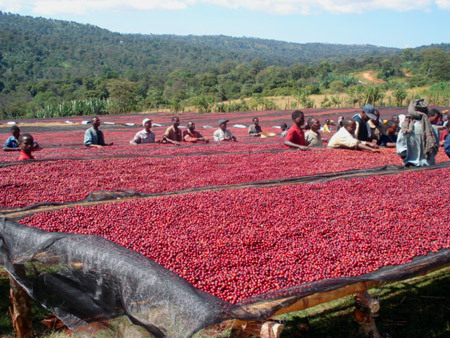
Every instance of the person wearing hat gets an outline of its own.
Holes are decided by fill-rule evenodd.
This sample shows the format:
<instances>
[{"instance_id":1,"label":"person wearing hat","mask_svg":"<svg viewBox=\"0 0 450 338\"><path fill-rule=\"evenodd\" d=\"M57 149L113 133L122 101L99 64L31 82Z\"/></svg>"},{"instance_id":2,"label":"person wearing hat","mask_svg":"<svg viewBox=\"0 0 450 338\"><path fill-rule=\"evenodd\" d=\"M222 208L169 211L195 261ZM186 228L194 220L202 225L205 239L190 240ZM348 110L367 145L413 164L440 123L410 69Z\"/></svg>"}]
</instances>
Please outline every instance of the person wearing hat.
<instances>
[{"instance_id":1,"label":"person wearing hat","mask_svg":"<svg viewBox=\"0 0 450 338\"><path fill-rule=\"evenodd\" d=\"M376 108L374 111L374 115L376 116L376 120L371 118L367 123L367 127L369 136L369 140L370 140L375 143L375 141L378 145L381 137L385 132L385 127L383 123L380 119L380 113Z\"/></svg>"},{"instance_id":2,"label":"person wearing hat","mask_svg":"<svg viewBox=\"0 0 450 338\"><path fill-rule=\"evenodd\" d=\"M204 138L199 132L195 130L195 123L191 121L187 123L187 128L188 129L183 132L183 140L186 142L196 143L199 142L209 143L209 140Z\"/></svg>"},{"instance_id":3,"label":"person wearing hat","mask_svg":"<svg viewBox=\"0 0 450 338\"><path fill-rule=\"evenodd\" d=\"M175 145L179 145L182 141L182 134L180 128L179 130L180 121L179 117L175 116L173 117L172 118L172 126L171 126L167 128L165 133L163 136L163 143L171 143Z\"/></svg>"},{"instance_id":4,"label":"person wearing hat","mask_svg":"<svg viewBox=\"0 0 450 338\"><path fill-rule=\"evenodd\" d=\"M134 137L130 142L131 145L136 145L146 143L155 143L155 135L153 131L151 130L152 124L152 120L148 118L145 118L142 123L144 128L144 129L136 133Z\"/></svg>"},{"instance_id":5,"label":"person wearing hat","mask_svg":"<svg viewBox=\"0 0 450 338\"><path fill-rule=\"evenodd\" d=\"M371 105L367 103L362 109L360 113L353 116L352 119L355 120L356 124L356 128L355 135L358 140L363 141L369 141L369 132L366 123L370 120L368 119L372 119L376 120L377 118L375 114L374 113L375 108Z\"/></svg>"},{"instance_id":6,"label":"person wearing hat","mask_svg":"<svg viewBox=\"0 0 450 338\"><path fill-rule=\"evenodd\" d=\"M435 157L439 149L439 131L437 127L431 124L428 115L429 111L427 102L423 99L415 99L410 102L408 109L408 113L400 124L401 129L398 134L396 145L397 153L402 159L406 166L427 166L435 164Z\"/></svg>"},{"instance_id":7,"label":"person wearing hat","mask_svg":"<svg viewBox=\"0 0 450 338\"><path fill-rule=\"evenodd\" d=\"M229 120L224 119L220 119L218 123L219 127L220 128L216 130L213 135L214 139L214 141L218 142L225 141L232 141L236 143L237 139L227 128L227 123Z\"/></svg>"}]
</instances>

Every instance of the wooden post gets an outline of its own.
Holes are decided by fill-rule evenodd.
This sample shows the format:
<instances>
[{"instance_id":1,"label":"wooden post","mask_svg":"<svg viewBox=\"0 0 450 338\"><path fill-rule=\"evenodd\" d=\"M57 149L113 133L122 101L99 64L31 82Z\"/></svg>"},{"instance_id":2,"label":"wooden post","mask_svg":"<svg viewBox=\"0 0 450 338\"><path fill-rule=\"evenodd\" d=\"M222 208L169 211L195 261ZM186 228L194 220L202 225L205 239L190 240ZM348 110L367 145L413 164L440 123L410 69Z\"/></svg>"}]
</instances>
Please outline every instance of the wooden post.
<instances>
[{"instance_id":1,"label":"wooden post","mask_svg":"<svg viewBox=\"0 0 450 338\"><path fill-rule=\"evenodd\" d=\"M265 322L247 322L238 328L233 328L232 332L230 337L237 338L257 337L264 338L279 338L283 329L284 329L284 325L273 321L269 321Z\"/></svg>"},{"instance_id":2,"label":"wooden post","mask_svg":"<svg viewBox=\"0 0 450 338\"><path fill-rule=\"evenodd\" d=\"M10 283L10 299L12 303L12 310L10 307L9 310L11 315L13 327L15 331L18 338L33 338L32 321L32 315L31 310L30 299L28 295L18 283L9 275Z\"/></svg>"},{"instance_id":3,"label":"wooden post","mask_svg":"<svg viewBox=\"0 0 450 338\"><path fill-rule=\"evenodd\" d=\"M356 308L354 312L354 316L356 321L360 324L360 331L365 337L378 338L382 338L378 331L375 322L375 318L380 308L379 302L371 297L366 291L362 291L364 292L359 292L355 298L355 302Z\"/></svg>"}]
</instances>

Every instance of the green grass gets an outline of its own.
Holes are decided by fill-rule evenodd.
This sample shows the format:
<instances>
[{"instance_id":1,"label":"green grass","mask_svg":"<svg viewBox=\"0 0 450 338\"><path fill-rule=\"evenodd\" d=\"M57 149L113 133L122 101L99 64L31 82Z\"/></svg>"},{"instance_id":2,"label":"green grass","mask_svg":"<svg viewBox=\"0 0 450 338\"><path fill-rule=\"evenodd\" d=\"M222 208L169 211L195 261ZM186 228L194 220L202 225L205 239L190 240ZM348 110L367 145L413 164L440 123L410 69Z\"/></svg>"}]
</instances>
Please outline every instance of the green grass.
<instances>
[{"instance_id":1,"label":"green grass","mask_svg":"<svg viewBox=\"0 0 450 338\"><path fill-rule=\"evenodd\" d=\"M450 267L423 276L400 282L387 284L382 287L372 289L368 292L374 297L379 297L381 308L376 322L379 333L387 333L393 337L421 338L426 337L450 337ZM304 338L317 337L358 337L359 324L353 318L354 303L353 296L348 296L337 300L319 305L306 310L277 317L286 325L281 337L300 337ZM11 305L9 299L9 280L4 270L0 270L0 337L15 337L8 309ZM65 338L69 335L49 330L39 322L49 313L33 302L33 325L36 337L57 338ZM213 337L227 337L228 329L224 332L220 333ZM195 337L207 337L201 333Z\"/></svg>"}]
</instances>

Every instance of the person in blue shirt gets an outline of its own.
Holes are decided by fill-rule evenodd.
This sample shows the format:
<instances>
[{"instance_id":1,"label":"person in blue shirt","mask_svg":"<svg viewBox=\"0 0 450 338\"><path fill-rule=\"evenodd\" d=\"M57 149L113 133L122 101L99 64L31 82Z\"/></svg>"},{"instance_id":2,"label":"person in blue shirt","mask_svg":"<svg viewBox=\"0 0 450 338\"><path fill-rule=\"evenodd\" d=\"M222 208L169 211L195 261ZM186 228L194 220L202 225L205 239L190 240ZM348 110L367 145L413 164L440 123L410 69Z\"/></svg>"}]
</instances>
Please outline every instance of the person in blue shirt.
<instances>
[{"instance_id":1,"label":"person in blue shirt","mask_svg":"<svg viewBox=\"0 0 450 338\"><path fill-rule=\"evenodd\" d=\"M93 147L102 148L105 146L110 146L114 144L112 143L105 143L104 139L104 135L102 131L100 130L99 129L100 123L100 119L97 117L93 117L91 120L92 127L86 130L84 140L84 145L87 147Z\"/></svg>"},{"instance_id":2,"label":"person in blue shirt","mask_svg":"<svg viewBox=\"0 0 450 338\"><path fill-rule=\"evenodd\" d=\"M378 145L384 147L396 147L397 137L398 127L398 123L392 120L388 120L386 124L386 132L381 135L379 141L378 140Z\"/></svg>"},{"instance_id":3,"label":"person in blue shirt","mask_svg":"<svg viewBox=\"0 0 450 338\"><path fill-rule=\"evenodd\" d=\"M448 133L449 133L446 137L444 141L444 145L443 145L445 153L446 153L449 158L450 158L450 123L449 123L446 125L447 129Z\"/></svg>"},{"instance_id":4,"label":"person in blue shirt","mask_svg":"<svg viewBox=\"0 0 450 338\"><path fill-rule=\"evenodd\" d=\"M11 128L11 132L12 136L9 137L6 141L3 146L3 150L6 151L19 151L21 150L19 146L20 128L17 126L12 126ZM33 151L39 149L41 149L40 148L39 144L35 141L33 143Z\"/></svg>"}]
</instances>

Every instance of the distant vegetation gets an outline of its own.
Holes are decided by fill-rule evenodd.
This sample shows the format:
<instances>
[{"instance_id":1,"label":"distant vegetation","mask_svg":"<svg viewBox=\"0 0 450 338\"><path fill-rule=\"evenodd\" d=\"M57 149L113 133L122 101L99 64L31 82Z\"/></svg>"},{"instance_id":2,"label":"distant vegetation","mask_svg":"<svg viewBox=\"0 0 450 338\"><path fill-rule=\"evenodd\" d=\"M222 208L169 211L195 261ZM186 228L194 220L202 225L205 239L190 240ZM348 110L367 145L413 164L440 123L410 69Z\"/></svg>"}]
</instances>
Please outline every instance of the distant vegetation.
<instances>
[{"instance_id":1,"label":"distant vegetation","mask_svg":"<svg viewBox=\"0 0 450 338\"><path fill-rule=\"evenodd\" d=\"M411 97L411 88L420 88L420 94L426 97L431 104L450 105L450 44L433 45L412 49L383 48L369 45L299 44L270 40L216 36L128 35L115 33L93 26L69 22L19 16L0 12L0 118L45 117L131 112L167 108L177 112L188 108L200 112L312 107L318 105L310 96L320 94L325 95L319 106L325 107L361 105L368 102L380 105L404 105ZM381 84L364 83L357 74L373 70ZM270 97L291 96L290 107L278 107Z\"/></svg>"}]
</instances>

